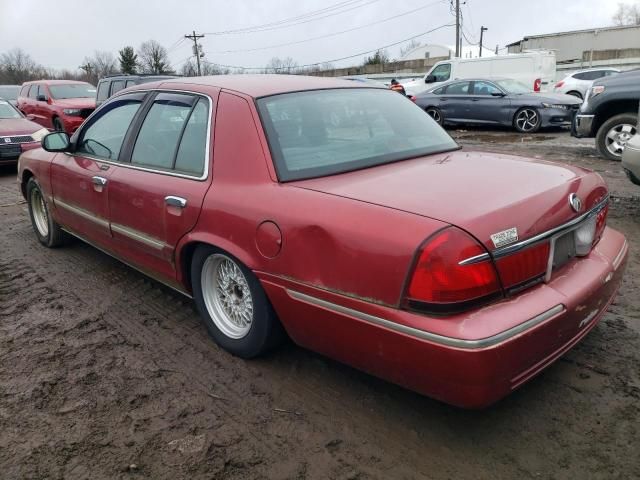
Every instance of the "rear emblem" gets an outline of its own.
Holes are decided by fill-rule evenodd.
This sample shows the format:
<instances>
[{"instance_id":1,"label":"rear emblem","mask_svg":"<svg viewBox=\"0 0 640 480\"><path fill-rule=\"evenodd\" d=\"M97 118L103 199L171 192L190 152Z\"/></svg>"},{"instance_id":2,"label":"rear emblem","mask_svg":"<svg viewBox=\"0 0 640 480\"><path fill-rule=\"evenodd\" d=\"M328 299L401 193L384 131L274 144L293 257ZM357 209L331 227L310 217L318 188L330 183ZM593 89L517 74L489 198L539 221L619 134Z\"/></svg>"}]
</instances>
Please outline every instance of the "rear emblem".
<instances>
[{"instance_id":1,"label":"rear emblem","mask_svg":"<svg viewBox=\"0 0 640 480\"><path fill-rule=\"evenodd\" d=\"M496 249L503 246L508 245L518 240L517 228L514 227L509 229L499 232L490 235L490 237Z\"/></svg>"},{"instance_id":2,"label":"rear emblem","mask_svg":"<svg viewBox=\"0 0 640 480\"><path fill-rule=\"evenodd\" d=\"M582 210L582 203L581 199L574 193L571 193L568 198L569 203L573 210L578 213Z\"/></svg>"}]
</instances>

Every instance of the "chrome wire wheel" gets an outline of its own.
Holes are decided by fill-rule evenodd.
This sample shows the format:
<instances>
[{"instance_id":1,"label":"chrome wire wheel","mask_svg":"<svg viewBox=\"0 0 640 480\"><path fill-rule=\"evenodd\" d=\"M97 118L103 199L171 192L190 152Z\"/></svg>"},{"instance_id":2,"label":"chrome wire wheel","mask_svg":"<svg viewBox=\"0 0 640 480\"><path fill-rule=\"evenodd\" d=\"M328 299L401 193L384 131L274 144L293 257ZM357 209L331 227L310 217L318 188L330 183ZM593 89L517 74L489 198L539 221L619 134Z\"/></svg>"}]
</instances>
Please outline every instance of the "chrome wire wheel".
<instances>
[{"instance_id":1,"label":"chrome wire wheel","mask_svg":"<svg viewBox=\"0 0 640 480\"><path fill-rule=\"evenodd\" d=\"M47 237L49 233L49 224L48 213L45 202L40 190L36 188L31 191L30 203L34 221L39 234L43 237Z\"/></svg>"},{"instance_id":2,"label":"chrome wire wheel","mask_svg":"<svg viewBox=\"0 0 640 480\"><path fill-rule=\"evenodd\" d=\"M439 110L434 108L429 108L425 111L438 123L441 124L442 120L442 118L441 114Z\"/></svg>"},{"instance_id":3,"label":"chrome wire wheel","mask_svg":"<svg viewBox=\"0 0 640 480\"><path fill-rule=\"evenodd\" d=\"M631 124L618 124L611 128L606 134L605 143L606 148L614 157L620 157L627 143L636 133L636 127Z\"/></svg>"},{"instance_id":4,"label":"chrome wire wheel","mask_svg":"<svg viewBox=\"0 0 640 480\"><path fill-rule=\"evenodd\" d=\"M538 126L539 122L539 116L537 112L533 109L525 108L518 112L515 122L518 129L523 132L528 132L536 130Z\"/></svg>"},{"instance_id":5,"label":"chrome wire wheel","mask_svg":"<svg viewBox=\"0 0 640 480\"><path fill-rule=\"evenodd\" d=\"M254 313L254 306L250 288L246 278L239 266L230 258L222 254L212 254L206 259L201 272L201 282L203 299L207 310L217 328L226 336L233 339L241 339L249 333L252 325Z\"/></svg>"}]
</instances>

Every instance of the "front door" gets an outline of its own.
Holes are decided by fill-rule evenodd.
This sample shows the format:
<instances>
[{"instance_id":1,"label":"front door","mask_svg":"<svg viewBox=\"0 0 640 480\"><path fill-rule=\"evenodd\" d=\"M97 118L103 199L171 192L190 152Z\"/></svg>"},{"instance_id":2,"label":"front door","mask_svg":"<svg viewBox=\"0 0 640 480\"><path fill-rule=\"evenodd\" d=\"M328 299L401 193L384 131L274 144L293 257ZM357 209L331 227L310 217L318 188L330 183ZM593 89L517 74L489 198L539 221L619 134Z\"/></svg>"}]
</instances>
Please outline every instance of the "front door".
<instances>
[{"instance_id":1,"label":"front door","mask_svg":"<svg viewBox=\"0 0 640 480\"><path fill-rule=\"evenodd\" d=\"M166 280L175 281L176 275L174 252L179 240L194 227L197 221L205 194L210 185L208 139L210 131L210 112L214 110L207 97L191 94L159 92L147 106L134 143L130 148L129 163L124 162L116 168L109 181L109 212L115 252L144 270L158 273Z\"/></svg>"},{"instance_id":2,"label":"front door","mask_svg":"<svg viewBox=\"0 0 640 480\"><path fill-rule=\"evenodd\" d=\"M139 93L126 95L102 110L73 137L75 145L71 153L61 153L55 156L51 168L51 180L54 204L61 224L80 236L104 246L109 246L111 239L111 233L109 225L109 184L114 168L120 156L125 135L146 94Z\"/></svg>"},{"instance_id":3,"label":"front door","mask_svg":"<svg viewBox=\"0 0 640 480\"><path fill-rule=\"evenodd\" d=\"M468 117L469 121L481 123L509 123L509 119L507 119L509 112L510 101L500 89L491 82L485 81L474 81L472 88L472 95L470 95L471 107L468 113Z\"/></svg>"}]
</instances>

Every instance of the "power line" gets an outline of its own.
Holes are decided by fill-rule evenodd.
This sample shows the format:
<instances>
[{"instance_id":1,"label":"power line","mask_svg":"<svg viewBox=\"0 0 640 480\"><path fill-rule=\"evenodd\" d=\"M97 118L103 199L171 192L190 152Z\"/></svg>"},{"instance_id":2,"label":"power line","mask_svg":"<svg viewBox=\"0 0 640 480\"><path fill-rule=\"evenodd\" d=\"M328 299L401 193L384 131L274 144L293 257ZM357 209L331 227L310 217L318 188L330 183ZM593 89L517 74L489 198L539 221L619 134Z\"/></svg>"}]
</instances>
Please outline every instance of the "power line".
<instances>
[{"instance_id":1,"label":"power line","mask_svg":"<svg viewBox=\"0 0 640 480\"><path fill-rule=\"evenodd\" d=\"M189 38L187 39L193 40L194 44L193 52L196 57L197 64L197 68L198 76L202 75L201 74L201 70L200 59L204 55L202 51L201 47L198 43L198 39L204 38L205 34L196 34L195 29L192 35L184 35L184 38Z\"/></svg>"},{"instance_id":2,"label":"power line","mask_svg":"<svg viewBox=\"0 0 640 480\"><path fill-rule=\"evenodd\" d=\"M410 37L393 43L375 48L374 49L347 56L335 59L327 60L319 62L302 65L299 65L298 68L303 68L315 66L323 64L341 61L361 56L398 45L412 40L433 32L448 27L455 26L455 24L444 24L429 30ZM251 67L221 64L213 62L203 61L205 63L222 67L235 69L254 70L264 70L266 67Z\"/></svg>"},{"instance_id":3,"label":"power line","mask_svg":"<svg viewBox=\"0 0 640 480\"><path fill-rule=\"evenodd\" d=\"M364 28L382 23L411 14L416 12L441 3L447 0L439 0L406 12L353 28L348 29L324 35L309 38L303 40L266 46L254 48L218 51L210 52L214 54L223 54L260 51L275 48L283 47L300 44L312 41L331 37L358 30Z\"/></svg>"},{"instance_id":4,"label":"power line","mask_svg":"<svg viewBox=\"0 0 640 480\"><path fill-rule=\"evenodd\" d=\"M312 14L307 14L306 18L299 19L293 23L289 23L294 20L289 19L262 25L232 30L213 32L205 32L206 35L219 35L238 34L262 32L267 31L286 28L323 19L370 5L379 1L380 0L367 0L366 3L353 5L343 5L338 8L332 8L332 10L340 10L329 13L323 12L328 14L321 16L315 16L319 13ZM345 6L350 6L350 8L342 9ZM353 0L350 2L341 2L344 4L353 2ZM359 2L363 0L355 0ZM297 17L291 17L294 19Z\"/></svg>"}]
</instances>

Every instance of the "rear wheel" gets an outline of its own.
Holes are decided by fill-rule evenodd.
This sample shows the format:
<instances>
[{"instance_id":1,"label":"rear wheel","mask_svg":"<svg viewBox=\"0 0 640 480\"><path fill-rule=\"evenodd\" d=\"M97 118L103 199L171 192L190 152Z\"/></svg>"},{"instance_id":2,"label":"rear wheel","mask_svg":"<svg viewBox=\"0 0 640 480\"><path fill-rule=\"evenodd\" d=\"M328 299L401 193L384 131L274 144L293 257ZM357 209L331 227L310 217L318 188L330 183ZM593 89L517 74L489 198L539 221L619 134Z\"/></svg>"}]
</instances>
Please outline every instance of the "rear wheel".
<instances>
[{"instance_id":1,"label":"rear wheel","mask_svg":"<svg viewBox=\"0 0 640 480\"><path fill-rule=\"evenodd\" d=\"M535 133L540 127L541 123L541 119L537 109L530 107L525 107L517 111L514 117L513 124L516 129L517 130L522 133Z\"/></svg>"},{"instance_id":2,"label":"rear wheel","mask_svg":"<svg viewBox=\"0 0 640 480\"><path fill-rule=\"evenodd\" d=\"M36 179L32 178L28 180L26 192L29 212L33 228L40 243L50 248L59 246L63 244L65 236L61 228L50 215L44 195Z\"/></svg>"},{"instance_id":3,"label":"rear wheel","mask_svg":"<svg viewBox=\"0 0 640 480\"><path fill-rule=\"evenodd\" d=\"M442 112L436 107L429 107L426 109L426 113L430 115L438 124L442 126L444 121L443 119Z\"/></svg>"},{"instance_id":4,"label":"rear wheel","mask_svg":"<svg viewBox=\"0 0 640 480\"><path fill-rule=\"evenodd\" d=\"M244 358L250 358L260 355L280 343L284 335L281 325L260 283L253 273L238 260L225 252L209 246L199 246L194 253L191 265L191 280L195 303L210 334L219 346L235 355Z\"/></svg>"},{"instance_id":5,"label":"rear wheel","mask_svg":"<svg viewBox=\"0 0 640 480\"><path fill-rule=\"evenodd\" d=\"M604 122L598 130L596 137L596 148L600 154L607 159L621 161L622 153L626 144L636 132L636 127L638 119L637 115L632 113L624 113L615 116Z\"/></svg>"}]
</instances>

